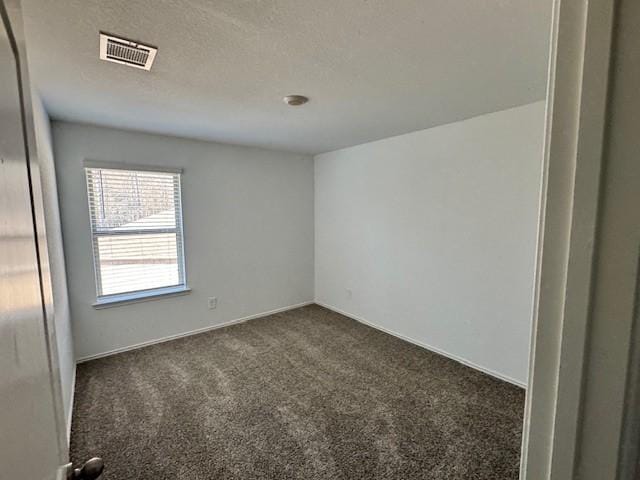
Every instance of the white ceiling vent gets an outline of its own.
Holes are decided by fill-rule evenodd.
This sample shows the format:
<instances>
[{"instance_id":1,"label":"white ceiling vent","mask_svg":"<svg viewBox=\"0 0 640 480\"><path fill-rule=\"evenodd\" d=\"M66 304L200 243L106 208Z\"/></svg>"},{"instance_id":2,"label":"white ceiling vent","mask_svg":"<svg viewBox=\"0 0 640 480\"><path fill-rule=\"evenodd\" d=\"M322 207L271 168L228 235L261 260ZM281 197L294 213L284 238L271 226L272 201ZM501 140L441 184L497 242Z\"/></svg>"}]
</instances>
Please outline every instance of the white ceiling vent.
<instances>
[{"instance_id":1,"label":"white ceiling vent","mask_svg":"<svg viewBox=\"0 0 640 480\"><path fill-rule=\"evenodd\" d=\"M100 32L100 59L130 66L146 70L150 70L157 52L157 48L107 34Z\"/></svg>"}]
</instances>

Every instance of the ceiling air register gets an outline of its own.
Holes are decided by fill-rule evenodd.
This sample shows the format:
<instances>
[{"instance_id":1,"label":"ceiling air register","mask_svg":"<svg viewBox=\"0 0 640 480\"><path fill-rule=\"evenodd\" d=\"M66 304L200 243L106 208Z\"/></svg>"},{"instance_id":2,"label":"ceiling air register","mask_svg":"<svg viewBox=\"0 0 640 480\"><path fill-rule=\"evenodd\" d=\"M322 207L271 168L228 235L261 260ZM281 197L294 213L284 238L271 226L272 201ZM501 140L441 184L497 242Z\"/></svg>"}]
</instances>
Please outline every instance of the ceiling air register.
<instances>
[{"instance_id":1,"label":"ceiling air register","mask_svg":"<svg viewBox=\"0 0 640 480\"><path fill-rule=\"evenodd\" d=\"M100 32L100 59L133 67L145 70L150 70L157 52L157 48L122 38Z\"/></svg>"}]
</instances>

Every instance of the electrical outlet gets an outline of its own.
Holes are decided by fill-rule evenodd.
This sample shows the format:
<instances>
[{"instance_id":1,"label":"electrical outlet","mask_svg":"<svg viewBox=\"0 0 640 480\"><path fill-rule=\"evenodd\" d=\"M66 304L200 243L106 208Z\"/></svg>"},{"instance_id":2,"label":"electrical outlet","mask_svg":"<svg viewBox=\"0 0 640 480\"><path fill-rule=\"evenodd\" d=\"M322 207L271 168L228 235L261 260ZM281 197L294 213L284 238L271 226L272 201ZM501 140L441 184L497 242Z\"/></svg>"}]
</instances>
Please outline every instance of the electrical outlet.
<instances>
[{"instance_id":1,"label":"electrical outlet","mask_svg":"<svg viewBox=\"0 0 640 480\"><path fill-rule=\"evenodd\" d=\"M208 300L208 307L210 310L215 309L216 309L217 305L217 297L209 297Z\"/></svg>"}]
</instances>

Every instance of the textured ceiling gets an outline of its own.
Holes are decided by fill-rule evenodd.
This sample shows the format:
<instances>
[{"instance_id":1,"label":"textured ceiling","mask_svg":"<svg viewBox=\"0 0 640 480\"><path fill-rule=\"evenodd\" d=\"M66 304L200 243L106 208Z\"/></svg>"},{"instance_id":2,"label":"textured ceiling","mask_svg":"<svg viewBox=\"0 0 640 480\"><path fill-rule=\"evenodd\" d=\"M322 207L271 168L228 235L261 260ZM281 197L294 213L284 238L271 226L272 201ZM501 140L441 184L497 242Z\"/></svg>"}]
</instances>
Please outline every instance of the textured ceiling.
<instances>
[{"instance_id":1,"label":"textured ceiling","mask_svg":"<svg viewBox=\"0 0 640 480\"><path fill-rule=\"evenodd\" d=\"M327 151L459 120L544 98L551 0L107 0L22 0L31 76L52 118L308 153ZM100 30L154 45L160 49L151 73L98 60ZM281 101L284 95L300 93L312 98L309 104L294 109Z\"/></svg>"}]
</instances>

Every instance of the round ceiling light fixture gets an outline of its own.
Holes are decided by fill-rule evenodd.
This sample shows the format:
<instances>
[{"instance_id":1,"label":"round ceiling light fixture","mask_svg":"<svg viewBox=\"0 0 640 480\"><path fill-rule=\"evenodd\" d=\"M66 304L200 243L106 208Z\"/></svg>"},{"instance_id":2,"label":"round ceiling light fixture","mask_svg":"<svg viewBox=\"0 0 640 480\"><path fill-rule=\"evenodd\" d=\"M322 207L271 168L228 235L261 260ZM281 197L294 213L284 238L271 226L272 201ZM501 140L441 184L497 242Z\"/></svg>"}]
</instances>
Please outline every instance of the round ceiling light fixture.
<instances>
[{"instance_id":1,"label":"round ceiling light fixture","mask_svg":"<svg viewBox=\"0 0 640 480\"><path fill-rule=\"evenodd\" d=\"M292 106L299 106L304 104L308 102L309 98L305 96L301 95L288 95L283 98L283 100L287 105Z\"/></svg>"}]
</instances>

